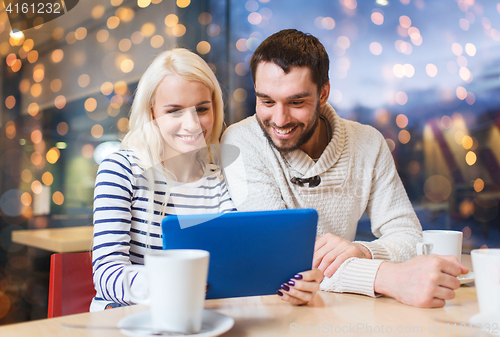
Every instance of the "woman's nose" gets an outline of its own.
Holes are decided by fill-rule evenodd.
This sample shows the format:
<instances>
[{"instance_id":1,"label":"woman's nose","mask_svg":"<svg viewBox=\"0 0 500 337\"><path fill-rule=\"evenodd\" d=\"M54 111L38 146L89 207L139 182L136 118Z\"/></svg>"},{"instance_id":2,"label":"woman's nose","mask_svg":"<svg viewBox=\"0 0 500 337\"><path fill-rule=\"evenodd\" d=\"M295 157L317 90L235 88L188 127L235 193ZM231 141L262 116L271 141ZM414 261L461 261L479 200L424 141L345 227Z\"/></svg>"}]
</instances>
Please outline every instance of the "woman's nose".
<instances>
[{"instance_id":1,"label":"woman's nose","mask_svg":"<svg viewBox=\"0 0 500 337\"><path fill-rule=\"evenodd\" d=\"M186 109L186 110L183 116L183 121L182 125L185 130L190 131L196 131L201 128L200 127L200 123L199 121L197 112L195 107L191 107L193 108Z\"/></svg>"}]
</instances>

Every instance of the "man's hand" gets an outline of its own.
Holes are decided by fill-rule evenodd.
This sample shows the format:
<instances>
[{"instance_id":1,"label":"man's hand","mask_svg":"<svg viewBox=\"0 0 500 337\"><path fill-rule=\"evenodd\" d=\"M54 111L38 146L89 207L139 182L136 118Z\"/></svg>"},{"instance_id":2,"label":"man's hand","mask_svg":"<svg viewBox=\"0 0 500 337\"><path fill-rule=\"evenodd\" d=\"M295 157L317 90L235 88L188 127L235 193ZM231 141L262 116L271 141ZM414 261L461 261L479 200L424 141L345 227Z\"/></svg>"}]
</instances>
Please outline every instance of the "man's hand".
<instances>
[{"instance_id":1,"label":"man's hand","mask_svg":"<svg viewBox=\"0 0 500 337\"><path fill-rule=\"evenodd\" d=\"M353 257L372 259L370 251L367 248L360 244L354 243L327 232L324 236L316 238L315 249L313 260L313 268L317 268L321 270L326 277L331 277L346 259Z\"/></svg>"},{"instance_id":2,"label":"man's hand","mask_svg":"<svg viewBox=\"0 0 500 337\"><path fill-rule=\"evenodd\" d=\"M404 304L419 307L431 308L442 307L445 305L445 300L453 299L455 296L454 290L460 288L460 282L457 278L460 274L464 274L468 273L468 269L458 262L457 258L453 256L421 255L401 263L383 262L380 266L375 280L374 291L392 297Z\"/></svg>"},{"instance_id":3,"label":"man's hand","mask_svg":"<svg viewBox=\"0 0 500 337\"><path fill-rule=\"evenodd\" d=\"M298 274L286 283L282 285L280 290L276 293L284 300L294 305L302 305L306 304L312 300L319 289L320 284L323 279L323 273L318 269L313 269Z\"/></svg>"}]
</instances>

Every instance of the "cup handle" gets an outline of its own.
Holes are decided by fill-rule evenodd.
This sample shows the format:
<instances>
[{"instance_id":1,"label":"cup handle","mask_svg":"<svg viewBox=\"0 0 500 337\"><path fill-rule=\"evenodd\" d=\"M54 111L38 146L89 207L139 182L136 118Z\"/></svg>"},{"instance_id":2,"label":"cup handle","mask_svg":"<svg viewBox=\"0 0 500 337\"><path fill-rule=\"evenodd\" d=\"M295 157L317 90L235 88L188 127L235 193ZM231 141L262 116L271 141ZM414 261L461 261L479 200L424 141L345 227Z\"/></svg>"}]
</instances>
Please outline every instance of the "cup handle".
<instances>
[{"instance_id":1,"label":"cup handle","mask_svg":"<svg viewBox=\"0 0 500 337\"><path fill-rule=\"evenodd\" d=\"M432 250L433 244L431 243L424 243L418 242L416 246L417 251L417 255L423 255L421 254L428 255L429 255L431 248Z\"/></svg>"},{"instance_id":2,"label":"cup handle","mask_svg":"<svg viewBox=\"0 0 500 337\"><path fill-rule=\"evenodd\" d=\"M131 284L130 273L135 272L139 273L141 272L145 272L145 267L142 265L132 265L128 266L125 266L123 270L123 286L125 295L128 296L131 301L135 303L149 305L150 303L150 297L145 298L136 296L131 289Z\"/></svg>"}]
</instances>

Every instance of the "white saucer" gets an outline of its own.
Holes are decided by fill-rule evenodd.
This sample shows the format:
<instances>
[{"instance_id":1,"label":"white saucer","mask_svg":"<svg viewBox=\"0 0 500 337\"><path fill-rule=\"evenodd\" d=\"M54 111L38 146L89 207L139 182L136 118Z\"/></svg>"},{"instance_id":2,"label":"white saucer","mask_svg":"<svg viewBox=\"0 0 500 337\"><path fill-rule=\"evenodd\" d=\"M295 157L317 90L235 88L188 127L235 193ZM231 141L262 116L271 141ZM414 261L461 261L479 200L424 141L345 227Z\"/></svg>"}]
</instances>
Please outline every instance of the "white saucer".
<instances>
[{"instance_id":1,"label":"white saucer","mask_svg":"<svg viewBox=\"0 0 500 337\"><path fill-rule=\"evenodd\" d=\"M500 316L497 314L488 314L478 313L470 318L470 324L472 324L474 329L478 331L482 330L489 335L494 336L500 336Z\"/></svg>"},{"instance_id":2,"label":"white saucer","mask_svg":"<svg viewBox=\"0 0 500 337\"><path fill-rule=\"evenodd\" d=\"M458 276L458 278L461 284L465 284L474 281L475 277L475 275L473 271L471 271L467 274L466 274Z\"/></svg>"},{"instance_id":3,"label":"white saucer","mask_svg":"<svg viewBox=\"0 0 500 337\"><path fill-rule=\"evenodd\" d=\"M193 337L208 337L217 336L231 329L234 324L234 318L209 310L205 309L203 312L203 319L201 332L189 335ZM127 316L120 320L117 326L123 334L130 336L152 336L152 334L145 331L141 331L140 328L150 329L151 325L151 318L150 311L145 311ZM180 336L187 336L185 335L176 335L172 334L171 337Z\"/></svg>"}]
</instances>

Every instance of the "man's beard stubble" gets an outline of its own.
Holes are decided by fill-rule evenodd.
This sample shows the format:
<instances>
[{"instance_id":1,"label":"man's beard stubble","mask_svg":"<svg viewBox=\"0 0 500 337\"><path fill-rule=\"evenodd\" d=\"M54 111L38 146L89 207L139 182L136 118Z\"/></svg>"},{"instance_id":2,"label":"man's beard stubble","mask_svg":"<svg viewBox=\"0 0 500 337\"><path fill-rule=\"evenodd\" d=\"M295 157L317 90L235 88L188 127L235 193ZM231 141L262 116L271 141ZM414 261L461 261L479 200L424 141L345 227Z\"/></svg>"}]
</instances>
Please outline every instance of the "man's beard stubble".
<instances>
[{"instance_id":1,"label":"man's beard stubble","mask_svg":"<svg viewBox=\"0 0 500 337\"><path fill-rule=\"evenodd\" d=\"M295 143L288 147L278 147L274 142L266 127L272 127L268 121L262 122L256 114L256 118L259 125L270 144L280 152L284 154L294 151L298 149L310 140L319 124L320 106L318 101L315 111L314 119L312 123L310 128L305 130L303 133ZM296 124L289 124L279 129L285 129L296 126L303 126L303 123Z\"/></svg>"}]
</instances>

